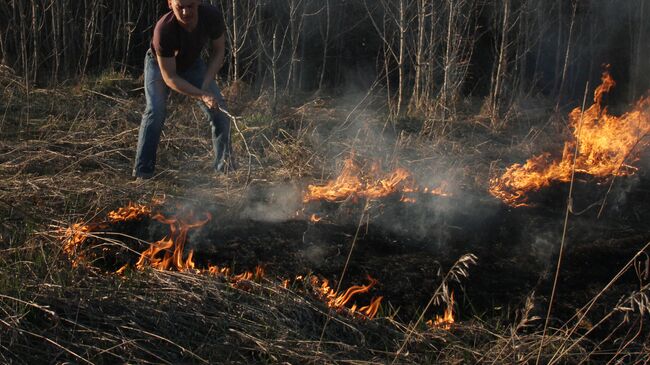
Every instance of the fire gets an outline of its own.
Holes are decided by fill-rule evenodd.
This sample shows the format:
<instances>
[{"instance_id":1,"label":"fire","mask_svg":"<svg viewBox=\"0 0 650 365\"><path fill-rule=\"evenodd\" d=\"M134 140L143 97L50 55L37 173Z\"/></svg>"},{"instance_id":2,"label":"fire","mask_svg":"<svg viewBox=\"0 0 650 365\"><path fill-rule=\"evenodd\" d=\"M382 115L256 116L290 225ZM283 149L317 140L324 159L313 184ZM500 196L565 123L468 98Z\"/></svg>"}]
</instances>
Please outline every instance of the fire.
<instances>
[{"instance_id":1,"label":"fire","mask_svg":"<svg viewBox=\"0 0 650 365\"><path fill-rule=\"evenodd\" d=\"M366 293L377 284L378 281L368 276L369 284L365 285L356 285L352 286L342 293L337 293L334 289L329 286L329 282L326 278L321 281L317 276L311 276L311 285L315 288L318 295L326 301L328 307L340 311L347 307L344 306L349 303L355 295L362 293ZM358 308L356 304L347 310L352 314L361 314L370 319L374 318L380 306L383 297L379 296L372 299L369 305Z\"/></svg>"},{"instance_id":2,"label":"fire","mask_svg":"<svg viewBox=\"0 0 650 365\"><path fill-rule=\"evenodd\" d=\"M253 280L257 282L259 282L264 276L264 271L263 267L259 266L258 265L255 269L255 273L248 271L238 275L235 275L232 279L233 282L245 281L249 281Z\"/></svg>"},{"instance_id":3,"label":"fire","mask_svg":"<svg viewBox=\"0 0 650 365\"><path fill-rule=\"evenodd\" d=\"M119 276L123 276L126 272L128 268L129 270L130 265L128 264L129 263L125 264L116 271L115 274Z\"/></svg>"},{"instance_id":4,"label":"fire","mask_svg":"<svg viewBox=\"0 0 650 365\"><path fill-rule=\"evenodd\" d=\"M450 330L455 321L453 314L453 306L454 304L453 291L450 296L450 300L447 307L444 312L443 316L436 315L435 320L431 320L427 321L427 326L434 328L441 328L446 330Z\"/></svg>"},{"instance_id":5,"label":"fire","mask_svg":"<svg viewBox=\"0 0 650 365\"><path fill-rule=\"evenodd\" d=\"M146 216L150 215L151 211L149 207L144 205L136 204L129 202L126 207L121 207L116 210L108 212L106 221L84 222L75 223L61 232L63 232L63 250L71 259L73 266L78 265L83 259L83 255L78 250L84 243L91 233L108 228L110 224L130 221L139 220Z\"/></svg>"},{"instance_id":6,"label":"fire","mask_svg":"<svg viewBox=\"0 0 650 365\"><path fill-rule=\"evenodd\" d=\"M317 216L316 214L312 214L310 218L310 220L312 223L316 223L322 221L322 218Z\"/></svg>"},{"instance_id":7,"label":"fire","mask_svg":"<svg viewBox=\"0 0 650 365\"><path fill-rule=\"evenodd\" d=\"M139 261L133 266L137 270L143 270L148 267L163 271L167 270L188 271L197 274L205 274L225 277L232 287L248 291L253 290L253 282L261 282L265 274L263 266L257 266L254 271L247 271L238 275L231 275L231 268L208 265L207 269L196 268L194 260L194 251L190 250L185 256L185 247L190 230L204 226L212 219L212 215L208 212L198 215L191 210L178 213L169 217L159 213L153 215L150 207L129 203L128 205L108 213L105 220L88 223L76 223L65 230L64 251L68 254L75 265L83 259L82 253L78 249L86 240L92 232L109 228L110 224L141 219L150 216L154 220L169 226L170 234L166 237L150 244L148 248L140 254ZM326 302L329 307L339 311L344 311L359 318L371 319L375 317L380 307L383 296L373 297L368 305L358 307L356 303L350 307L346 307L357 295L368 292L377 284L377 280L368 277L369 283L365 285L355 285L340 293L331 288L327 279L320 280L315 276L310 276L311 283L317 294ZM123 277L132 264L126 263L119 268L115 273ZM285 288L289 288L289 280L284 280L280 285ZM295 281L304 281L304 276L297 276ZM313 216L314 221L319 217Z\"/></svg>"},{"instance_id":8,"label":"fire","mask_svg":"<svg viewBox=\"0 0 650 365\"><path fill-rule=\"evenodd\" d=\"M407 170L400 167L389 173L384 173L380 167L379 163L373 163L369 175L364 175L362 169L354 162L353 155L344 161L344 166L339 176L322 186L309 185L303 197L303 203L318 200L324 200L332 202L342 201L351 198L355 200L359 198L374 199L385 197L398 192L405 193L421 193L446 196L448 195L443 188L432 189L419 187L411 173ZM405 202L415 201L412 197L401 199Z\"/></svg>"},{"instance_id":9,"label":"fire","mask_svg":"<svg viewBox=\"0 0 650 365\"><path fill-rule=\"evenodd\" d=\"M179 271L183 271L196 268L193 259L193 249L189 252L186 258L183 258L185 245L187 240L187 236L190 230L204 225L213 218L210 213L206 212L204 218L200 219L196 217L193 211L189 211L186 216L174 216L170 218L166 218L161 214L156 214L151 218L170 226L170 234L169 236L151 244L149 248L140 254L140 258L136 264L136 268L141 270L146 267L148 262L149 266L159 270L166 270L175 269Z\"/></svg>"},{"instance_id":10,"label":"fire","mask_svg":"<svg viewBox=\"0 0 650 365\"><path fill-rule=\"evenodd\" d=\"M574 139L565 143L561 158L553 160L548 152L531 158L523 164L514 164L506 169L504 175L490 179L490 193L507 204L516 207L528 205L527 193L547 187L554 181L569 182L571 178L576 140L579 148L575 163L575 171L599 178L605 178L613 176L626 176L634 173L637 169L625 162L634 159L633 152L647 146L648 141L643 138L650 132L650 97L640 99L630 111L618 117L609 114L607 108L602 106L602 97L614 87L615 82L606 70L601 77L602 84L594 91L594 104L582 113L581 108L575 108L568 116Z\"/></svg>"},{"instance_id":11,"label":"fire","mask_svg":"<svg viewBox=\"0 0 650 365\"><path fill-rule=\"evenodd\" d=\"M211 275L228 276L230 276L231 271L230 268L226 267L221 267L214 265L209 265L207 272Z\"/></svg>"},{"instance_id":12,"label":"fire","mask_svg":"<svg viewBox=\"0 0 650 365\"><path fill-rule=\"evenodd\" d=\"M114 223L127 221L138 220L142 218L151 214L151 208L148 206L136 204L129 202L126 207L121 207L116 210L109 212L107 216L110 223Z\"/></svg>"}]
</instances>

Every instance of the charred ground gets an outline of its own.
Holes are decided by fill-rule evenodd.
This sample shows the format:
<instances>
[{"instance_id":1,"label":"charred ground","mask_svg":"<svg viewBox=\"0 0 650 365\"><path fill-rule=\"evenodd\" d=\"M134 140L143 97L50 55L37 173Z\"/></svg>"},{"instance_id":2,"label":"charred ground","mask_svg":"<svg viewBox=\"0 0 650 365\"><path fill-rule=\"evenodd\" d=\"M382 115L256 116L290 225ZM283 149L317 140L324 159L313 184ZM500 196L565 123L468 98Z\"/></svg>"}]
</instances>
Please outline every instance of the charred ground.
<instances>
[{"instance_id":1,"label":"charred ground","mask_svg":"<svg viewBox=\"0 0 650 365\"><path fill-rule=\"evenodd\" d=\"M541 116L496 135L469 117L448 126L437 140L424 139L409 130L409 119L388 127L367 103L364 107L322 99L286 106L273 116L262 98L234 106L242 133L233 135L243 169L224 178L210 171L210 146L206 126L192 108L173 101L158 162L160 174L144 185L131 183L129 175L137 134L141 95L95 93L91 82L77 89L27 91L10 75L4 75L5 111L0 131L0 173L4 182L0 191L1 292L0 353L4 362L17 363L73 361L91 363L134 362L328 363L359 362L384 363L392 361L409 333L408 328L441 285L442 277L464 253L473 253L479 258L466 279L447 283L454 291L459 324L450 332L419 327L396 363L535 362L543 321L551 290L569 186L560 183L530 198L536 206L512 209L491 197L485 189L495 161L521 161L540 149L557 146L563 128ZM548 362L562 343L576 344L561 362L608 362L611 358L647 361L647 315L639 304L626 304L648 280L631 268L603 294L582 322L574 318L636 254L641 270L647 254L637 255L649 241L648 177L642 168L636 176L616 180L608 193L608 183L578 176L551 327L577 328L576 335L551 331L541 359ZM151 219L114 225L92 239L93 261L75 268L61 250L61 229L79 221L89 222L130 201L145 203L164 193L168 198L162 213L173 214L179 205L213 213L209 224L190 234L188 246L196 251L197 265L227 265L238 271L264 265L267 279L246 292L213 277L172 272L131 271L122 279L112 273L126 262L134 263L149 243L168 235L168 227ZM324 182L338 173L341 161L353 149L361 162L379 158L387 166L407 166L421 183L435 185L441 180L452 181L450 197L417 195L417 203L403 203L397 195L369 202L353 199L337 203L301 202L301 191L307 184ZM354 249L341 287L365 282L367 274L380 281L372 293L386 297L378 319L369 321L329 312L307 287L297 282L284 291L278 282L312 273L337 282L354 241ZM620 343L607 334L633 342L624 352L616 352ZM444 310L443 303L425 313L428 319ZM597 217L601 205L590 205L608 195L602 216ZM315 213L324 219L314 224L308 218ZM603 316L609 320L589 332ZM577 341L579 335L587 333L589 340ZM534 291L532 307L525 304Z\"/></svg>"},{"instance_id":2,"label":"charred ground","mask_svg":"<svg viewBox=\"0 0 650 365\"><path fill-rule=\"evenodd\" d=\"M479 257L479 263L471 268L471 279L453 287L464 301L459 307L460 319L470 319L474 314L521 306L530 293L536 292L541 304L550 296L553 265L557 260L557 253L536 240L543 231L554 237L562 227L563 210L552 206L511 208L483 196L483 200L474 199L471 207L463 206L464 198L431 196L422 194L418 203L403 203L396 196L375 201L367 208L361 201L309 203L299 217L291 217L278 221L259 221L239 214L243 209L209 205L195 206L197 210L211 213L213 221L191 234L187 249L195 251L198 266L205 268L212 264L236 268L241 271L252 270L258 265L264 267L266 274L280 281L312 273L338 282L349 251L353 250L343 287L364 282L369 275L380 281L373 293L384 296L391 306L400 310L397 317L406 322L424 307L440 282L437 273L447 270L465 253L473 253ZM614 277L650 238L650 210L646 209L647 191L636 189L625 204L598 219L596 206L574 218L567 239L569 243L561 270L557 306L559 322L567 320ZM170 234L167 225L148 219L142 222L113 227L113 231L137 237L148 243L159 240ZM114 271L127 262L134 264L140 256L123 250L120 258L115 251L106 251L100 255L105 270ZM622 295L638 286L638 278L629 271L613 290ZM316 223L304 216L305 212L328 213ZM606 312L619 298L614 295L599 306ZM547 194L546 199L558 198L567 193L561 185L557 192ZM254 193L256 201L269 192L258 186ZM439 207L452 204L456 209L441 211ZM146 248L142 243L133 248L140 252ZM585 180L582 188L593 192ZM167 214L174 214L172 207Z\"/></svg>"}]
</instances>

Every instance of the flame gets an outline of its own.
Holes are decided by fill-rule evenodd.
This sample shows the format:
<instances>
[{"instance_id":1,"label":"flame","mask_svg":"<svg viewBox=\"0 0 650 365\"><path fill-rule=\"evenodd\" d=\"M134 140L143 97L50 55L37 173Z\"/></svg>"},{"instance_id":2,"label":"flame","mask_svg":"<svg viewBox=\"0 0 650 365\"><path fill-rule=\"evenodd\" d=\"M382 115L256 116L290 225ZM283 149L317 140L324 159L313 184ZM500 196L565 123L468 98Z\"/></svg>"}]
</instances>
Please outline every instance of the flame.
<instances>
[{"instance_id":1,"label":"flame","mask_svg":"<svg viewBox=\"0 0 650 365\"><path fill-rule=\"evenodd\" d=\"M228 276L230 276L231 270L227 267L223 267L221 268L215 265L209 265L207 272L211 275Z\"/></svg>"},{"instance_id":2,"label":"flame","mask_svg":"<svg viewBox=\"0 0 650 365\"><path fill-rule=\"evenodd\" d=\"M377 284L378 281L368 276L369 283L366 285L355 285L350 287L343 293L337 293L334 289L329 286L329 281L326 279L321 280L313 274L310 280L312 285L316 290L317 294L325 301L330 308L340 311L347 307L344 306L349 303L355 295L362 293L366 293ZM357 309L356 303L348 310L352 314L359 313L370 319L374 318L378 310L383 297L379 296L372 299L370 304L366 306Z\"/></svg>"},{"instance_id":3,"label":"flame","mask_svg":"<svg viewBox=\"0 0 650 365\"><path fill-rule=\"evenodd\" d=\"M422 188L417 185L413 176L408 170L400 167L389 173L384 173L377 162L373 163L369 174L365 177L360 167L354 162L353 155L344 161L343 169L337 178L328 182L324 186L309 185L303 197L303 203L318 200L323 200L335 202L351 199L355 200L359 198L374 199L385 197L398 192L405 193L423 193L447 196L442 187L436 189ZM413 197L401 200L407 202L416 201Z\"/></svg>"},{"instance_id":4,"label":"flame","mask_svg":"<svg viewBox=\"0 0 650 365\"><path fill-rule=\"evenodd\" d=\"M259 282L264 276L264 268L260 266L256 266L255 271L254 273L250 271L247 271L241 274L233 276L231 280L235 283L241 281L245 281L243 280L249 281L253 280L257 282Z\"/></svg>"},{"instance_id":5,"label":"flame","mask_svg":"<svg viewBox=\"0 0 650 365\"><path fill-rule=\"evenodd\" d=\"M107 216L110 223L122 222L136 220L140 219L145 216L150 216L151 212L151 208L147 206L138 204L133 204L130 201L126 207L121 207L116 210L109 212Z\"/></svg>"},{"instance_id":6,"label":"flame","mask_svg":"<svg viewBox=\"0 0 650 365\"><path fill-rule=\"evenodd\" d=\"M167 198L165 194L164 193L159 196L156 196L152 197L151 202L151 206L159 206L163 205L166 201Z\"/></svg>"},{"instance_id":7,"label":"flame","mask_svg":"<svg viewBox=\"0 0 650 365\"><path fill-rule=\"evenodd\" d=\"M598 178L605 178L613 176L626 176L634 173L637 169L625 164L625 160L634 159L632 152L647 146L649 142L643 139L650 131L650 97L640 99L630 111L618 117L609 114L607 108L602 106L602 97L616 85L607 70L602 73L601 84L594 92L594 104L582 113L581 108L575 108L569 115L569 124L575 139L565 142L561 159L553 160L548 152L531 158L523 164L514 164L507 168L503 175L491 179L489 192L511 206L516 207L529 205L526 193L548 187L553 181L570 182L576 141L578 141L579 152L575 160L575 171L591 175Z\"/></svg>"},{"instance_id":8,"label":"flame","mask_svg":"<svg viewBox=\"0 0 650 365\"><path fill-rule=\"evenodd\" d=\"M426 322L429 327L441 328L446 330L450 330L455 321L453 314L453 306L454 304L453 291L450 296L450 300L447 307L444 312L443 316L436 315L435 320L430 320Z\"/></svg>"},{"instance_id":9,"label":"flame","mask_svg":"<svg viewBox=\"0 0 650 365\"><path fill-rule=\"evenodd\" d=\"M89 233L98 229L101 226L97 223L85 223L81 222L79 223L75 223L70 227L66 228L64 232L63 251L71 257L73 257L78 247L79 247L84 243L87 238ZM73 265L75 262L73 259Z\"/></svg>"},{"instance_id":10,"label":"flame","mask_svg":"<svg viewBox=\"0 0 650 365\"><path fill-rule=\"evenodd\" d=\"M365 315L367 317L371 319L375 317L379 309L383 296L379 296L372 299L370 304L367 306L360 307L358 311Z\"/></svg>"},{"instance_id":11,"label":"flame","mask_svg":"<svg viewBox=\"0 0 650 365\"><path fill-rule=\"evenodd\" d=\"M262 266L257 266L254 273L250 271L247 271L241 274L231 277L230 280L231 286L238 289L246 291L251 291L253 288L252 282L260 282L264 276L264 270Z\"/></svg>"},{"instance_id":12,"label":"flame","mask_svg":"<svg viewBox=\"0 0 650 365\"><path fill-rule=\"evenodd\" d=\"M140 258L136 264L136 268L140 270L144 269L148 265L159 270L168 270L175 269L179 271L191 270L195 268L195 264L193 260L193 250L190 251L185 259L183 257L184 250L189 230L200 227L206 224L212 217L210 213L206 211L204 219L196 218L193 211L189 211L188 216L176 216L167 218L161 214L157 214L151 218L170 226L170 236L156 242L152 243L148 249L141 253Z\"/></svg>"},{"instance_id":13,"label":"flame","mask_svg":"<svg viewBox=\"0 0 650 365\"><path fill-rule=\"evenodd\" d=\"M317 216L316 214L312 214L310 218L310 221L314 223L316 223L322 221L322 218Z\"/></svg>"},{"instance_id":14,"label":"flame","mask_svg":"<svg viewBox=\"0 0 650 365\"><path fill-rule=\"evenodd\" d=\"M126 271L130 266L128 263L124 265L115 272L117 275L122 276L124 275Z\"/></svg>"},{"instance_id":15,"label":"flame","mask_svg":"<svg viewBox=\"0 0 650 365\"><path fill-rule=\"evenodd\" d=\"M138 220L151 214L151 209L147 206L136 204L129 202L126 207L121 207L108 213L105 221L85 222L81 222L75 223L71 226L65 229L60 230L63 234L63 252L67 254L71 260L74 267L83 261L83 254L78 250L83 244L92 232L109 228L109 224Z\"/></svg>"},{"instance_id":16,"label":"flame","mask_svg":"<svg viewBox=\"0 0 650 365\"><path fill-rule=\"evenodd\" d=\"M182 212L169 218L159 213L150 218L169 226L170 232L169 236L150 244L148 248L140 254L139 260L135 265L135 269L140 270L151 267L157 270L169 270L186 271L191 270L198 274L204 274L226 276L232 287L249 291L253 289L252 282L260 282L265 275L263 266L257 266L253 272L247 271L238 275L231 276L231 268L208 265L208 269L197 269L193 257L194 253L191 249L185 258L184 251L189 231L207 224L213 217L207 211L202 218L196 216L192 210L188 212ZM74 264L81 261L82 256L78 249L92 232L108 228L115 223L136 220L151 215L151 208L130 203L128 205L108 213L106 220L88 223L76 223L69 227L65 231L64 251L69 255ZM350 314L364 318L371 319L375 317L381 304L382 296L372 298L370 304L360 307L354 304L349 308L345 307L356 295L368 292L378 281L368 276L369 283L365 285L355 285L340 293L331 288L327 279L320 280L315 276L311 276L311 283L318 293L326 302L328 306L338 311L346 310ZM126 263L114 273L122 277L130 267L130 263ZM289 287L289 280L284 280L280 285L285 288ZM304 276L296 276L296 281L304 281ZM319 218L314 215L312 219Z\"/></svg>"}]
</instances>

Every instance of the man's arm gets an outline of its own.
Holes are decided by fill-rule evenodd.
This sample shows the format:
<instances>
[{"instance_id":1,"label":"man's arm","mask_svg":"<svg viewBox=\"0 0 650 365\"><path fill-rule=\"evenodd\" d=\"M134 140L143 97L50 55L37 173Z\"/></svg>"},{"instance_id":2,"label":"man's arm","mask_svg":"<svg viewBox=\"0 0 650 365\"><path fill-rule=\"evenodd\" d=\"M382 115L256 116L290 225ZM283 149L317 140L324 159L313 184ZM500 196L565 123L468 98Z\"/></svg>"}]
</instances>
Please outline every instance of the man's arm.
<instances>
[{"instance_id":1,"label":"man's arm","mask_svg":"<svg viewBox=\"0 0 650 365\"><path fill-rule=\"evenodd\" d=\"M208 92L198 88L179 76L176 71L176 61L174 57L163 57L157 56L158 63L160 68L163 79L166 85L172 89L180 93L200 100L204 102L208 108L213 109L218 108L218 102L215 97Z\"/></svg>"},{"instance_id":2,"label":"man's arm","mask_svg":"<svg viewBox=\"0 0 650 365\"><path fill-rule=\"evenodd\" d=\"M210 83L215 80L216 75L222 67L224 62L225 48L225 35L222 34L220 37L211 41L211 47L210 56L207 67L206 73L203 81L202 88L204 90L208 90Z\"/></svg>"}]
</instances>

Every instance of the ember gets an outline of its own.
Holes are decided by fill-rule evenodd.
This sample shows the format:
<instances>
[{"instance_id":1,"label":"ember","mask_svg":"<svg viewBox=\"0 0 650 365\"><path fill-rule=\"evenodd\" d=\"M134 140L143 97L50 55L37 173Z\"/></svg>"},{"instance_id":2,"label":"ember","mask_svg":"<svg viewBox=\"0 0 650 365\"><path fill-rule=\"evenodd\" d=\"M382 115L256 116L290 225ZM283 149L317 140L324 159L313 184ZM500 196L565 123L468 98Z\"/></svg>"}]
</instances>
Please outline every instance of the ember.
<instances>
[{"instance_id":1,"label":"ember","mask_svg":"<svg viewBox=\"0 0 650 365\"><path fill-rule=\"evenodd\" d=\"M614 87L615 82L606 70L601 77L602 83L594 92L594 104L582 113L580 108L574 109L568 116L574 139L565 143L561 159L553 161L549 152L531 158L523 164L514 164L506 169L504 174L490 180L490 193L510 206L517 207L528 205L527 193L547 187L554 181L570 182L576 143L578 143L578 154L575 160L575 171L591 175L598 178L606 178L614 176L626 176L634 173L637 169L625 163L634 159L632 153L646 147L649 142L643 138L650 132L650 97L640 99L631 111L618 117L608 114L607 108L602 106L602 97Z\"/></svg>"},{"instance_id":2,"label":"ember","mask_svg":"<svg viewBox=\"0 0 650 365\"><path fill-rule=\"evenodd\" d=\"M395 193L417 193L447 196L443 186L435 189L418 186L412 174L404 168L398 168L389 173L384 173L380 167L379 163L373 163L370 172L364 175L362 170L354 161L353 156L344 160L344 166L339 176L335 179L322 186L309 185L303 197L303 203L319 200L335 202L351 199L355 200L359 198L374 199L382 198ZM415 202L415 198L403 196L402 202Z\"/></svg>"}]
</instances>

